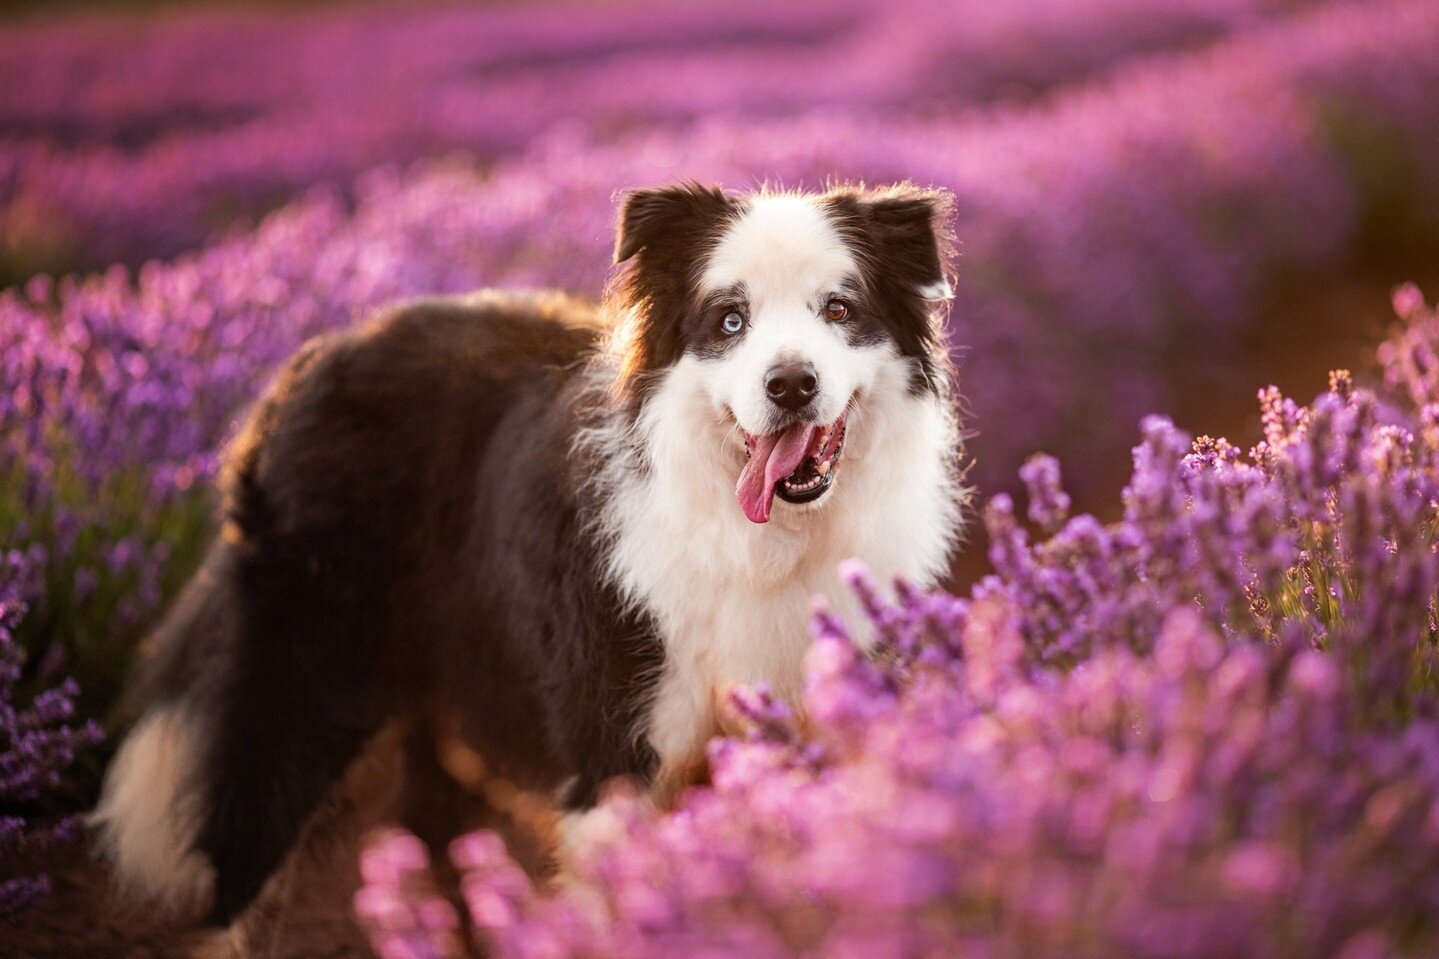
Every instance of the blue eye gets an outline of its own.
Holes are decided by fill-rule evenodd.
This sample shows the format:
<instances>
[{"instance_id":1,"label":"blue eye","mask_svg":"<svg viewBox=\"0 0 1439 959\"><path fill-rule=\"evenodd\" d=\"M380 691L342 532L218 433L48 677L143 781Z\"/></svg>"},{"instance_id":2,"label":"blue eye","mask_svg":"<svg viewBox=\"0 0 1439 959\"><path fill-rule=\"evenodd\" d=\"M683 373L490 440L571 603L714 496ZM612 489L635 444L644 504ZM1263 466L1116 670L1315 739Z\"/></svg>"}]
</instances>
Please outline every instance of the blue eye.
<instances>
[{"instance_id":1,"label":"blue eye","mask_svg":"<svg viewBox=\"0 0 1439 959\"><path fill-rule=\"evenodd\" d=\"M721 322L721 330L727 335L734 335L739 333L744 327L744 319L738 312L731 312L725 316Z\"/></svg>"}]
</instances>

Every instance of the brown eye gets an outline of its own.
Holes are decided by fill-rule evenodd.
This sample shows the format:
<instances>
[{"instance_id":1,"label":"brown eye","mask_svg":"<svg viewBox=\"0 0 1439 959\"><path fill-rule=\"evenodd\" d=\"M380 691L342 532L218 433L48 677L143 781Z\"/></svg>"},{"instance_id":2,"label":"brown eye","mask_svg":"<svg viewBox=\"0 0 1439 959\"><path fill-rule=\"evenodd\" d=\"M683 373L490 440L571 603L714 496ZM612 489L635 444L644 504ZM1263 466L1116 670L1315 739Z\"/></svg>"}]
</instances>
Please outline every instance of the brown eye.
<instances>
[{"instance_id":1,"label":"brown eye","mask_svg":"<svg viewBox=\"0 0 1439 959\"><path fill-rule=\"evenodd\" d=\"M825 307L825 315L828 320L833 321L839 321L845 319L849 312L848 306L842 301L835 299L828 302Z\"/></svg>"}]
</instances>

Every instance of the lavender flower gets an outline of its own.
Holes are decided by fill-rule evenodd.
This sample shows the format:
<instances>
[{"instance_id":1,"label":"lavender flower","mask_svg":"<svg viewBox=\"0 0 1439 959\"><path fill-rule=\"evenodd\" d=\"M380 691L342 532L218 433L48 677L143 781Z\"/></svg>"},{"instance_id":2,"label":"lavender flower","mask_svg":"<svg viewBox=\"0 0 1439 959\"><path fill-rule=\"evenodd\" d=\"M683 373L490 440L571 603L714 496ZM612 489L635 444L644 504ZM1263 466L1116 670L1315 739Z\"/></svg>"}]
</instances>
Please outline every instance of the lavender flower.
<instances>
[{"instance_id":1,"label":"lavender flower","mask_svg":"<svg viewBox=\"0 0 1439 959\"><path fill-rule=\"evenodd\" d=\"M0 861L11 864L0 877L0 917L17 912L49 892L49 880L44 874L14 874L11 869L23 869L24 857L58 842L74 840L78 828L74 820L57 816L45 803L62 785L62 776L81 750L99 741L102 733L95 723L76 724L73 703L79 689L71 678L30 697L22 695L26 652L14 642L14 630L27 611L24 596L36 586L31 574L34 557L12 552L0 555Z\"/></svg>"},{"instance_id":2,"label":"lavender flower","mask_svg":"<svg viewBox=\"0 0 1439 959\"><path fill-rule=\"evenodd\" d=\"M1059 462L1052 457L1043 455L1036 455L1027 460L1019 471L1020 478L1026 485L1029 495L1028 517L1031 521L1049 532L1057 530L1068 517L1071 503L1070 498L1061 486Z\"/></svg>"},{"instance_id":3,"label":"lavender flower","mask_svg":"<svg viewBox=\"0 0 1439 959\"><path fill-rule=\"evenodd\" d=\"M459 921L454 908L436 892L428 874L429 856L424 846L412 836L396 829L373 835L361 861L361 872L365 884L354 900L356 912L373 937L377 947L386 957L409 959L439 959L460 954Z\"/></svg>"}]
</instances>

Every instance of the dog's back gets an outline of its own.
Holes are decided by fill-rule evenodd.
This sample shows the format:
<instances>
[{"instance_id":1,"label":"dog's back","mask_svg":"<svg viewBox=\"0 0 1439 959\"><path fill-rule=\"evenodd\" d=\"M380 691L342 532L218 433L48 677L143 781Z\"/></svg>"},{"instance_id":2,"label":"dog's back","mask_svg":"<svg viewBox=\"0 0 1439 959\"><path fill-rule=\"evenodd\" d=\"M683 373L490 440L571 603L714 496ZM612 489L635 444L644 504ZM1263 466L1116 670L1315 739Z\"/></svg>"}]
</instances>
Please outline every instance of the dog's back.
<instances>
[{"instance_id":1,"label":"dog's back","mask_svg":"<svg viewBox=\"0 0 1439 959\"><path fill-rule=\"evenodd\" d=\"M565 427L566 403L557 401L596 342L594 307L559 295L509 296L487 294L466 299L420 301L350 333L312 340L279 374L229 449L225 463L222 529L202 568L152 639L129 704L137 719L112 768L95 818L123 885L192 913L207 906L224 922L254 897L304 823L371 735L417 690L436 688L436 661L452 654L464 638L447 634L493 602L469 561L477 539L488 540L481 488L504 478L479 476L499 431L531 430L506 442L564 455Z\"/></svg>"}]
</instances>

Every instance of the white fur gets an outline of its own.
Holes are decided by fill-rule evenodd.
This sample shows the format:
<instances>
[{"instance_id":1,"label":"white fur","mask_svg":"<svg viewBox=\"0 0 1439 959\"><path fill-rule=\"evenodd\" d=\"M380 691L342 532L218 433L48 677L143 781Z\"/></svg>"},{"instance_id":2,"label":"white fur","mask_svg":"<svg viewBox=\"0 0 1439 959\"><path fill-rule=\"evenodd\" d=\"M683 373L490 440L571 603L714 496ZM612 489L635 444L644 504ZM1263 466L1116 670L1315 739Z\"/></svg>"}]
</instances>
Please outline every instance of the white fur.
<instances>
[{"instance_id":1,"label":"white fur","mask_svg":"<svg viewBox=\"0 0 1439 959\"><path fill-rule=\"evenodd\" d=\"M764 392L765 373L778 362L807 359L818 372L819 392L814 400L816 422L835 421L856 390L868 384L883 361L883 347L856 349L847 342L842 327L822 319L826 301L853 288L859 279L859 264L813 196L789 194L761 194L726 232L711 255L700 284L700 293L742 286L748 303L748 327L721 359L691 368L695 384L706 390L713 405L731 411L741 428L755 435L774 431L780 413Z\"/></svg>"},{"instance_id":2,"label":"white fur","mask_svg":"<svg viewBox=\"0 0 1439 959\"><path fill-rule=\"evenodd\" d=\"M953 290L947 280L942 279L934 283L919 288L918 293L922 299L933 302L953 300L954 295Z\"/></svg>"},{"instance_id":3,"label":"white fur","mask_svg":"<svg viewBox=\"0 0 1439 959\"><path fill-rule=\"evenodd\" d=\"M213 867L193 847L201 817L194 781L199 732L192 717L180 707L168 707L148 714L134 728L113 761L106 778L102 801L89 820L99 831L99 841L114 866L121 890L180 912L198 911L210 902L214 883Z\"/></svg>"},{"instance_id":4,"label":"white fur","mask_svg":"<svg viewBox=\"0 0 1439 959\"><path fill-rule=\"evenodd\" d=\"M658 381L629 437L607 437L605 446L638 450L642 465L623 455L610 458L605 525L611 544L610 571L625 597L655 617L666 658L645 731L661 762L661 778L696 761L714 728L713 695L717 687L768 680L779 695L794 701L800 693L811 596L827 593L843 611L853 612L848 594L839 587L835 567L846 558L859 557L880 577L903 576L921 585L932 584L944 570L959 524L963 493L951 469L959 437L945 399L909 391L913 364L887 343L858 347L850 344L839 327L820 318L826 300L859 280L855 259L812 198L761 195L720 241L704 272L702 292L743 283L750 305L750 329L719 359L685 355ZM744 461L744 444L735 424L758 434L772 430L775 412L763 393L763 373L781 358L813 362L820 382L816 420L831 421L853 401L845 447L831 490L812 504L796 505L776 499L770 522L759 526L745 518L734 492Z\"/></svg>"}]
</instances>

